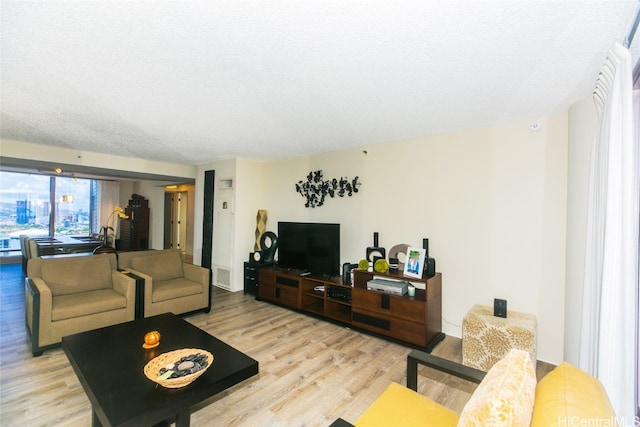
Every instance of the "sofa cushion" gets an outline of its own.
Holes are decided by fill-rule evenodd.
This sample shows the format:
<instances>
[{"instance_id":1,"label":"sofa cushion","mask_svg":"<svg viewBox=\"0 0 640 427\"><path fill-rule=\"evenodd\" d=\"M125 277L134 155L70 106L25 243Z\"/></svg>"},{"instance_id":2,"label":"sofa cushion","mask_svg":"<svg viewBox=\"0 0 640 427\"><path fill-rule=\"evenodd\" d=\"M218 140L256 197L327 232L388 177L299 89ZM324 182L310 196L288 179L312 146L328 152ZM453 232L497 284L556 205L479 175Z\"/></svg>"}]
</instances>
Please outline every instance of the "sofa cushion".
<instances>
[{"instance_id":1,"label":"sofa cushion","mask_svg":"<svg viewBox=\"0 0 640 427\"><path fill-rule=\"evenodd\" d=\"M111 263L108 257L98 256L89 256L71 260L65 260L65 262L57 262L61 260L50 260L54 262L43 262L41 266L41 277L50 289L53 296L67 295L82 292L112 288L112 268Z\"/></svg>"},{"instance_id":2,"label":"sofa cushion","mask_svg":"<svg viewBox=\"0 0 640 427\"><path fill-rule=\"evenodd\" d=\"M53 297L52 306L52 321L58 321L88 315L120 309L126 308L127 304L126 297L112 289L90 291Z\"/></svg>"},{"instance_id":3,"label":"sofa cushion","mask_svg":"<svg viewBox=\"0 0 640 427\"><path fill-rule=\"evenodd\" d=\"M493 366L479 385L463 409L457 426L477 426L481 427L508 426L530 426L535 396L536 378L529 352L513 349Z\"/></svg>"},{"instance_id":4,"label":"sofa cushion","mask_svg":"<svg viewBox=\"0 0 640 427\"><path fill-rule=\"evenodd\" d=\"M381 427L394 426L436 426L440 427L455 426L459 416L455 412L408 388L392 382L385 391L357 420L354 424L357 427L377 426Z\"/></svg>"},{"instance_id":5,"label":"sofa cushion","mask_svg":"<svg viewBox=\"0 0 640 427\"><path fill-rule=\"evenodd\" d=\"M549 426L570 425L575 420L579 420L581 425L615 425L615 415L607 395L600 381L583 371L567 363L563 362L541 380L536 389L536 396L531 426Z\"/></svg>"},{"instance_id":6,"label":"sofa cushion","mask_svg":"<svg viewBox=\"0 0 640 427\"><path fill-rule=\"evenodd\" d=\"M153 303L193 295L203 293L203 286L199 283L182 278L176 278L178 279L173 279L161 281L154 281L152 299Z\"/></svg>"},{"instance_id":7,"label":"sofa cushion","mask_svg":"<svg viewBox=\"0 0 640 427\"><path fill-rule=\"evenodd\" d=\"M131 258L131 268L152 277L154 281L163 281L183 277L182 261L179 251L158 251L158 255L148 255Z\"/></svg>"}]
</instances>

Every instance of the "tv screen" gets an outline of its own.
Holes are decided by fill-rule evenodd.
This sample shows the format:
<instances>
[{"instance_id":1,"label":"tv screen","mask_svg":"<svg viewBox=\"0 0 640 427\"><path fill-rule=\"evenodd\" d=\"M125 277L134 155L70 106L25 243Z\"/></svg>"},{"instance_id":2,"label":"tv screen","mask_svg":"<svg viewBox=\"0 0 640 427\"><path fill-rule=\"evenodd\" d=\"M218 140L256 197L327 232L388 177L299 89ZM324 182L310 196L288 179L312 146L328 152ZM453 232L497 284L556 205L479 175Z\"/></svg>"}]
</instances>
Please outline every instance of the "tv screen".
<instances>
[{"instance_id":1,"label":"tv screen","mask_svg":"<svg viewBox=\"0 0 640 427\"><path fill-rule=\"evenodd\" d=\"M289 268L323 275L334 276L340 275L340 224L318 223L286 222L278 222L278 267Z\"/></svg>"}]
</instances>

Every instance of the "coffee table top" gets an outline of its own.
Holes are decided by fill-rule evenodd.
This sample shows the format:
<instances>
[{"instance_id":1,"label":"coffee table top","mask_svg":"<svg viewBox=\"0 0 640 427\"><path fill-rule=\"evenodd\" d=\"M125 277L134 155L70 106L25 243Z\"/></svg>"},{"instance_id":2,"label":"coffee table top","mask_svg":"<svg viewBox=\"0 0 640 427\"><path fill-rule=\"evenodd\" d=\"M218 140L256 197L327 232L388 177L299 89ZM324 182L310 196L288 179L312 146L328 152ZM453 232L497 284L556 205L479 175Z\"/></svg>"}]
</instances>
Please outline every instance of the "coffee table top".
<instances>
[{"instance_id":1,"label":"coffee table top","mask_svg":"<svg viewBox=\"0 0 640 427\"><path fill-rule=\"evenodd\" d=\"M62 346L87 395L92 404L94 413L104 426L151 425L172 417L176 414L258 373L258 362L177 316L168 313L61 338ZM148 361L163 353L182 348L198 348L207 350L214 355L214 361L204 374L187 386L177 389L166 389L149 380L143 373L143 368ZM161 335L160 346L150 350L143 350L142 345L145 333L156 329Z\"/></svg>"}]
</instances>

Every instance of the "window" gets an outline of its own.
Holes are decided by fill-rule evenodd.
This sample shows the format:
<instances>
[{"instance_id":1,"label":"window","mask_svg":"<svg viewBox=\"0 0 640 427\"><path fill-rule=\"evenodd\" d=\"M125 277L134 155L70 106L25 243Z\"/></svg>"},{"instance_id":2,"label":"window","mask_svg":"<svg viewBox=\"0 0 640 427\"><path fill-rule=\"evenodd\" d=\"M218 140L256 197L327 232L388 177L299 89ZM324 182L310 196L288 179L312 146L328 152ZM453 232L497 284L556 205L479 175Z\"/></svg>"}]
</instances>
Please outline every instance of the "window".
<instances>
[{"instance_id":1,"label":"window","mask_svg":"<svg viewBox=\"0 0 640 427\"><path fill-rule=\"evenodd\" d=\"M53 222L54 226L54 235L87 235L91 233L91 212L90 208L91 204L91 180L74 178L60 177L51 177L55 182L54 218Z\"/></svg>"},{"instance_id":2,"label":"window","mask_svg":"<svg viewBox=\"0 0 640 427\"><path fill-rule=\"evenodd\" d=\"M33 174L6 172L0 170L0 250L7 252L20 250L19 236L25 234L34 237L62 235L87 235L93 232L99 232L97 217L99 184L94 180Z\"/></svg>"}]
</instances>

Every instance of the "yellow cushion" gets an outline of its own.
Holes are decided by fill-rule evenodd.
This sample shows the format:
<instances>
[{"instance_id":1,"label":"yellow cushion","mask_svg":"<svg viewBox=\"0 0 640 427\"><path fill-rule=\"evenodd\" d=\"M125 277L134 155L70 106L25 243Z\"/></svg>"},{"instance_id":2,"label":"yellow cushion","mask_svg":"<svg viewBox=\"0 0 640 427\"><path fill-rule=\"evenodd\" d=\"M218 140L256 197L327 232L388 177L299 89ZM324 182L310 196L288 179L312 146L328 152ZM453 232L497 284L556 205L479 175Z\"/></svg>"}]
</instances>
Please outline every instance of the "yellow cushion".
<instances>
[{"instance_id":1,"label":"yellow cushion","mask_svg":"<svg viewBox=\"0 0 640 427\"><path fill-rule=\"evenodd\" d=\"M513 349L493 366L479 385L463 409L457 426L478 426L485 427L508 426L529 426L531 419L535 396L536 378L529 352Z\"/></svg>"},{"instance_id":2,"label":"yellow cushion","mask_svg":"<svg viewBox=\"0 0 640 427\"><path fill-rule=\"evenodd\" d=\"M563 362L541 380L536 389L536 399L533 412L532 426L567 426L579 419L580 425L615 425L615 414L612 408L605 390L599 381L585 372L567 363Z\"/></svg>"},{"instance_id":3,"label":"yellow cushion","mask_svg":"<svg viewBox=\"0 0 640 427\"><path fill-rule=\"evenodd\" d=\"M385 391L357 420L354 425L358 427L381 426L379 427L398 426L408 427L417 426L436 426L440 427L455 426L458 420L458 415L453 411L436 403L424 396L396 383L392 383Z\"/></svg>"}]
</instances>

